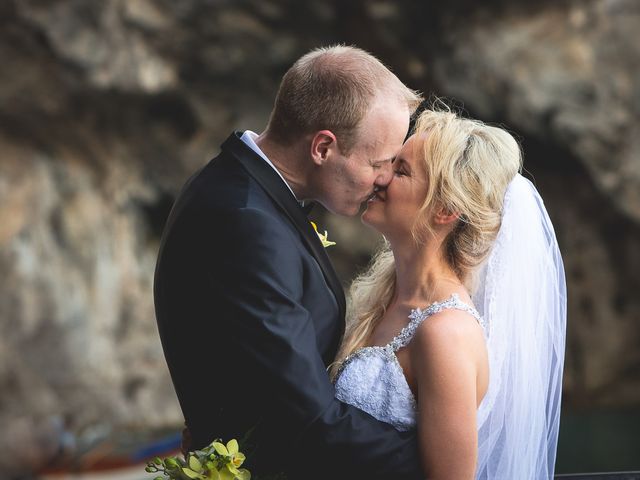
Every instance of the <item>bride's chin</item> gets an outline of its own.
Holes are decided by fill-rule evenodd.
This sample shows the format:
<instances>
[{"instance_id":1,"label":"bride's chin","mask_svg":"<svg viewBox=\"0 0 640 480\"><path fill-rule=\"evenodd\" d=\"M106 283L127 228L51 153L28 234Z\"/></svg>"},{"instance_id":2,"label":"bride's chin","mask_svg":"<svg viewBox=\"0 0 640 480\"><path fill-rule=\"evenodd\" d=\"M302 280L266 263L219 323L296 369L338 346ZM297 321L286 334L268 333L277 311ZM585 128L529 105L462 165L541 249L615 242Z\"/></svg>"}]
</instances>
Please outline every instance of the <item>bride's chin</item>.
<instances>
[{"instance_id":1,"label":"bride's chin","mask_svg":"<svg viewBox=\"0 0 640 480\"><path fill-rule=\"evenodd\" d=\"M361 216L361 222L365 225L374 229L375 230L380 232L379 226L380 224L380 219L377 219L375 214L374 214L368 209L363 212Z\"/></svg>"}]
</instances>

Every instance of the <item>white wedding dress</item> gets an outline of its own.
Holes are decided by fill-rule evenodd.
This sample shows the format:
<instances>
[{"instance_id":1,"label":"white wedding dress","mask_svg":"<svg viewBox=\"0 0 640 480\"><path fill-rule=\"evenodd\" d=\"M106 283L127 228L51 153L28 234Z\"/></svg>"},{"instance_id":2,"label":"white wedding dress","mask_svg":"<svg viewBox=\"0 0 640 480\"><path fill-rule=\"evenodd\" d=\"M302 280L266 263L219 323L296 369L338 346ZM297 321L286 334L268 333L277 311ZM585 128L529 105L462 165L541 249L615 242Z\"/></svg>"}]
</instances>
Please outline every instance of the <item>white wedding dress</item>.
<instances>
[{"instance_id":1,"label":"white wedding dress","mask_svg":"<svg viewBox=\"0 0 640 480\"><path fill-rule=\"evenodd\" d=\"M408 325L387 345L362 348L346 358L336 376L335 385L336 397L403 431L416 428L417 405L396 356L398 350L409 344L420 324L436 313L448 308L463 310L474 316L482 326L488 353L490 375L488 389L477 410L478 452L476 480L553 480L559 428L566 330L566 285L562 260L554 230L542 200L533 184L519 174L511 182L505 195L501 227L489 258L479 269L477 283L479 287L472 297L477 312L454 295L449 299L412 312Z\"/></svg>"},{"instance_id":2,"label":"white wedding dress","mask_svg":"<svg viewBox=\"0 0 640 480\"><path fill-rule=\"evenodd\" d=\"M352 405L368 413L377 419L392 425L397 429L403 431L415 428L417 407L415 397L410 389L396 355L397 351L409 344L420 324L431 316L445 309L456 309L464 311L475 317L484 329L484 323L479 313L473 308L460 300L457 294L453 294L448 300L434 303L424 310L418 309L412 310L407 326L390 342L384 346L370 346L361 348L346 358L336 375L335 386L336 396L339 400Z\"/></svg>"}]
</instances>

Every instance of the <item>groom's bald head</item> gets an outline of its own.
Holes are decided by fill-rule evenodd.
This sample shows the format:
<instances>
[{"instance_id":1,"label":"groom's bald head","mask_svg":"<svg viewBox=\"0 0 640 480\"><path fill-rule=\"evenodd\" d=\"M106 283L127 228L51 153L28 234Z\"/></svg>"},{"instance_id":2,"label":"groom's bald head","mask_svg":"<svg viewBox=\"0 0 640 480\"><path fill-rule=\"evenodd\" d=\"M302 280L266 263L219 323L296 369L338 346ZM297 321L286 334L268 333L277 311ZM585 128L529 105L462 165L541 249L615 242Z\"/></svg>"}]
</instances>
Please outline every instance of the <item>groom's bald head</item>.
<instances>
[{"instance_id":1,"label":"groom's bald head","mask_svg":"<svg viewBox=\"0 0 640 480\"><path fill-rule=\"evenodd\" d=\"M389 102L408 107L411 113L421 101L420 96L414 91L405 86L397 77L376 58L359 48L344 46L333 46L314 50L301 57L287 72L282 79L267 129L271 138L284 146L292 144L307 134L312 134L320 130L329 130L334 133L344 154L348 154L358 139L360 124L373 103L383 95Z\"/></svg>"}]
</instances>

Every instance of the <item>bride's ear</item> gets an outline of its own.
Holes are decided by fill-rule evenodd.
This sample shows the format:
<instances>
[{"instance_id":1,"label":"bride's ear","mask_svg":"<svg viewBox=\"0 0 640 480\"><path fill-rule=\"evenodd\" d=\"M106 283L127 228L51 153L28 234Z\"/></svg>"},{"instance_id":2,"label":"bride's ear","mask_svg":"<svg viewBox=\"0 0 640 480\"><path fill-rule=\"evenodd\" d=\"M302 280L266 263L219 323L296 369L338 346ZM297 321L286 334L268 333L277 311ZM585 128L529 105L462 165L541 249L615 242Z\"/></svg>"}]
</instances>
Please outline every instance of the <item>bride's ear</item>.
<instances>
[{"instance_id":1,"label":"bride's ear","mask_svg":"<svg viewBox=\"0 0 640 480\"><path fill-rule=\"evenodd\" d=\"M452 210L445 206L440 206L436 211L435 215L433 220L436 225L447 225L452 223L456 221L461 217L460 213Z\"/></svg>"},{"instance_id":2,"label":"bride's ear","mask_svg":"<svg viewBox=\"0 0 640 480\"><path fill-rule=\"evenodd\" d=\"M313 161L317 166L322 166L335 150L337 150L337 140L333 132L326 130L322 130L315 133L311 139L310 150L310 154Z\"/></svg>"}]
</instances>

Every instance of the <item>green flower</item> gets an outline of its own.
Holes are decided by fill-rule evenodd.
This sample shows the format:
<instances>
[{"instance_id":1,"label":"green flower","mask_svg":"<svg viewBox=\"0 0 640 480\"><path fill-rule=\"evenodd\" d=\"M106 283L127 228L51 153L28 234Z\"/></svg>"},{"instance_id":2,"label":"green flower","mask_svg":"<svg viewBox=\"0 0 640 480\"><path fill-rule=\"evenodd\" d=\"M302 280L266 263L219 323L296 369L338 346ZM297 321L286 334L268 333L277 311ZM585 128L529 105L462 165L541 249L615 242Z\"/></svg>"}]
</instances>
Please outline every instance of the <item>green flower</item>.
<instances>
[{"instance_id":1,"label":"green flower","mask_svg":"<svg viewBox=\"0 0 640 480\"><path fill-rule=\"evenodd\" d=\"M324 234L321 234L318 230L317 226L314 222L310 222L319 238L324 248L325 247L326 248L333 245L336 245L336 243L328 240L328 234L326 230L325 229Z\"/></svg>"},{"instance_id":2,"label":"green flower","mask_svg":"<svg viewBox=\"0 0 640 480\"><path fill-rule=\"evenodd\" d=\"M219 442L215 442L212 444L216 452L226 459L226 463L222 469L218 471L220 480L250 480L251 476L248 470L238 468L242 465L246 458L244 454L239 451L239 446L237 440L233 439L228 442L226 446Z\"/></svg>"},{"instance_id":3,"label":"green flower","mask_svg":"<svg viewBox=\"0 0 640 480\"><path fill-rule=\"evenodd\" d=\"M169 457L163 460L156 458L147 464L146 471L150 473L161 473L165 476L160 476L153 480L212 480L251 480L251 475L248 470L240 468L246 459L244 454L240 452L238 442L234 438L225 445L217 440L213 442L202 450L195 451L182 459L175 457Z\"/></svg>"}]
</instances>

